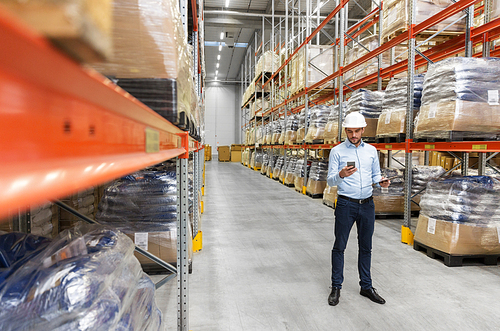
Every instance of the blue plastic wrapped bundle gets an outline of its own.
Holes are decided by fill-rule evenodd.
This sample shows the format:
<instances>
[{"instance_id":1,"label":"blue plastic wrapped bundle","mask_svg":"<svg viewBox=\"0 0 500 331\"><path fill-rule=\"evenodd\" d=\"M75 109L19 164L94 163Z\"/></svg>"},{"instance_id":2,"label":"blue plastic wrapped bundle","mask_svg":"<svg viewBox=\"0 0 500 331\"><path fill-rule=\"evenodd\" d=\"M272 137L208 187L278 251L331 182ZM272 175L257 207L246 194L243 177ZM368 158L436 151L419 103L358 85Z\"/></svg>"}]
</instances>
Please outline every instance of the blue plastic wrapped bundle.
<instances>
[{"instance_id":1,"label":"blue plastic wrapped bundle","mask_svg":"<svg viewBox=\"0 0 500 331\"><path fill-rule=\"evenodd\" d=\"M429 182L420 203L422 212L425 216L441 220L457 223L469 223L486 226L493 224L500 224L500 183L496 180L487 176L467 176L465 177L458 177Z\"/></svg>"},{"instance_id":2,"label":"blue plastic wrapped bundle","mask_svg":"<svg viewBox=\"0 0 500 331\"><path fill-rule=\"evenodd\" d=\"M305 139L306 142L311 143L316 140L320 140L324 139L325 127L328 121L328 117L332 111L331 107L324 105L318 105L313 107L310 111L311 116L308 130Z\"/></svg>"},{"instance_id":3,"label":"blue plastic wrapped bundle","mask_svg":"<svg viewBox=\"0 0 500 331\"><path fill-rule=\"evenodd\" d=\"M88 225L79 223L76 227L62 232L53 241L28 234L18 234L12 233L0 236L0 248L3 256L10 256L9 263L0 263L0 330L6 330L162 330L162 315L156 305L154 297L155 286L147 275L143 273L139 263L133 254L134 246L131 240L121 232L96 225Z\"/></svg>"},{"instance_id":4,"label":"blue plastic wrapped bundle","mask_svg":"<svg viewBox=\"0 0 500 331\"><path fill-rule=\"evenodd\" d=\"M273 178L278 179L281 173L281 169L283 168L284 164L284 156L279 156L274 166L273 173Z\"/></svg>"},{"instance_id":5,"label":"blue plastic wrapped bundle","mask_svg":"<svg viewBox=\"0 0 500 331\"><path fill-rule=\"evenodd\" d=\"M500 105L499 101L500 79L500 59L494 58L464 58L458 57L444 60L431 65L425 77L422 94L422 105L415 123L415 138L422 138L432 137L458 139L467 138L480 138L495 139L500 132Z\"/></svg>"},{"instance_id":6,"label":"blue plastic wrapped bundle","mask_svg":"<svg viewBox=\"0 0 500 331\"><path fill-rule=\"evenodd\" d=\"M324 160L320 161L316 161L312 162L310 169L309 176L306 189L307 193L314 195L322 195L325 188L327 184L326 182L328 173L328 160Z\"/></svg>"},{"instance_id":7,"label":"blue plastic wrapped bundle","mask_svg":"<svg viewBox=\"0 0 500 331\"><path fill-rule=\"evenodd\" d=\"M392 79L389 83L385 91L383 102L382 112L380 115L377 128L377 137L390 137L402 133L406 133L406 118L407 96L407 77L399 79ZM416 75L414 79L414 115L416 115L421 105L421 99L424 79L424 75Z\"/></svg>"},{"instance_id":8,"label":"blue plastic wrapped bundle","mask_svg":"<svg viewBox=\"0 0 500 331\"><path fill-rule=\"evenodd\" d=\"M433 180L437 179L446 173L446 170L440 166L414 166L412 169L412 192L413 194L417 193L427 186L427 183Z\"/></svg>"},{"instance_id":9,"label":"blue plastic wrapped bundle","mask_svg":"<svg viewBox=\"0 0 500 331\"><path fill-rule=\"evenodd\" d=\"M388 188L384 188L377 186L373 186L373 196L385 196L383 197L392 196L404 196L404 174L401 169L389 168L382 168L381 173L382 177L388 178L392 178L390 186Z\"/></svg>"},{"instance_id":10,"label":"blue plastic wrapped bundle","mask_svg":"<svg viewBox=\"0 0 500 331\"><path fill-rule=\"evenodd\" d=\"M346 104L346 115L352 112L357 111L361 113L365 118L379 118L382 110L382 104L384 96L384 91L372 91L363 89L359 89L354 91L349 99Z\"/></svg>"}]
</instances>

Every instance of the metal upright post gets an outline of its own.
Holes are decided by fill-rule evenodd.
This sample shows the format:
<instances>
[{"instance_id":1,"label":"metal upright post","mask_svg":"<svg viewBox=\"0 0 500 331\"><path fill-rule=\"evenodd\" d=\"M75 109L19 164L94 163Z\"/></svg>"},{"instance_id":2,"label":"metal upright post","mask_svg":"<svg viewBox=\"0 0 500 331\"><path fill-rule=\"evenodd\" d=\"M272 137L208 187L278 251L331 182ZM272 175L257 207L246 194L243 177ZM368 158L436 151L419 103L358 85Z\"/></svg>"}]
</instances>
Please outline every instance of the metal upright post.
<instances>
[{"instance_id":1,"label":"metal upright post","mask_svg":"<svg viewBox=\"0 0 500 331\"><path fill-rule=\"evenodd\" d=\"M405 165L405 171L404 194L405 198L404 203L404 224L402 227L402 242L409 244L412 244L413 240L413 236L410 229L411 225L411 197L412 175L412 154L409 145L413 137L413 130L414 82L415 56L415 37L413 33L413 28L416 22L416 16L415 12L416 4L416 0L409 0L409 7L410 29L410 34L408 42L408 62L407 97L406 126L406 142Z\"/></svg>"},{"instance_id":2,"label":"metal upright post","mask_svg":"<svg viewBox=\"0 0 500 331\"><path fill-rule=\"evenodd\" d=\"M489 23L491 19L492 1L493 0L484 0L484 24ZM484 42L483 45L483 57L489 57L490 55L490 42Z\"/></svg>"},{"instance_id":3,"label":"metal upright post","mask_svg":"<svg viewBox=\"0 0 500 331\"><path fill-rule=\"evenodd\" d=\"M339 58L338 60L339 54L338 55L339 49L339 45L335 44L333 50L334 48L334 72L337 72L339 69ZM335 39L335 43L339 38L339 14L338 12L335 16ZM338 97L339 96L335 97L335 92L337 88L337 84L338 80L334 78L334 105L338 105ZM339 0L336 0L336 2L335 6L339 6ZM340 131L340 127L339 125L339 129ZM339 138L340 140L340 135Z\"/></svg>"},{"instance_id":4,"label":"metal upright post","mask_svg":"<svg viewBox=\"0 0 500 331\"><path fill-rule=\"evenodd\" d=\"M187 0L180 0L180 6L181 20L183 25L184 31L184 35L186 43L187 43L188 37L188 4Z\"/></svg>"},{"instance_id":5,"label":"metal upright post","mask_svg":"<svg viewBox=\"0 0 500 331\"><path fill-rule=\"evenodd\" d=\"M305 74L304 72L305 78L305 84L304 89L305 87L306 92L304 96L305 108L305 130L306 136L310 126L309 119L309 96L307 90L308 85L309 53L309 42L306 42L305 46L303 50L305 54L304 53ZM310 30L310 1L306 1L306 38L308 38L311 33ZM303 194L306 194L306 189L308 176L307 171L307 159L308 153L306 148L305 152L304 173Z\"/></svg>"},{"instance_id":6,"label":"metal upright post","mask_svg":"<svg viewBox=\"0 0 500 331\"><path fill-rule=\"evenodd\" d=\"M188 235L188 176L188 152L177 158L177 192L178 196L177 205L177 271L178 297L178 307L177 318L179 331L189 331L189 316L188 293L188 261L189 257L188 250L188 240L192 240ZM189 140L186 135L185 141Z\"/></svg>"},{"instance_id":7,"label":"metal upright post","mask_svg":"<svg viewBox=\"0 0 500 331\"><path fill-rule=\"evenodd\" d=\"M319 0L317 0L317 9L316 22L316 26L318 26L319 28L320 22L320 9L321 1ZM320 46L320 33L317 33L316 40L316 45Z\"/></svg>"},{"instance_id":8,"label":"metal upright post","mask_svg":"<svg viewBox=\"0 0 500 331\"><path fill-rule=\"evenodd\" d=\"M199 207L199 173L198 169L199 161L199 157L198 144L196 144L196 149L193 153L193 196L194 200L193 213L193 231L192 235L193 239L195 238L198 233Z\"/></svg>"},{"instance_id":9,"label":"metal upright post","mask_svg":"<svg viewBox=\"0 0 500 331\"><path fill-rule=\"evenodd\" d=\"M378 33L378 46L382 46L382 27L383 23L382 4L382 0L380 0L378 4L379 12ZM378 91L382 91L382 80L381 76L382 62L382 54L378 55L378 72L377 87Z\"/></svg>"},{"instance_id":10,"label":"metal upright post","mask_svg":"<svg viewBox=\"0 0 500 331\"><path fill-rule=\"evenodd\" d=\"M339 25L339 52L340 50L339 67L340 73L338 79L338 92L339 110L338 137L338 141L341 142L342 140L342 130L343 108L343 102L344 98L343 91L343 81L344 53L345 29L344 31L345 25L344 21L345 19L345 10L344 6L342 6L339 13L340 20ZM338 5L339 1L337 0L336 2Z\"/></svg>"},{"instance_id":11,"label":"metal upright post","mask_svg":"<svg viewBox=\"0 0 500 331\"><path fill-rule=\"evenodd\" d=\"M487 153L483 152L481 152L479 153L478 164L478 175L481 176L485 175L486 169L486 163L487 163L486 159Z\"/></svg>"}]
</instances>

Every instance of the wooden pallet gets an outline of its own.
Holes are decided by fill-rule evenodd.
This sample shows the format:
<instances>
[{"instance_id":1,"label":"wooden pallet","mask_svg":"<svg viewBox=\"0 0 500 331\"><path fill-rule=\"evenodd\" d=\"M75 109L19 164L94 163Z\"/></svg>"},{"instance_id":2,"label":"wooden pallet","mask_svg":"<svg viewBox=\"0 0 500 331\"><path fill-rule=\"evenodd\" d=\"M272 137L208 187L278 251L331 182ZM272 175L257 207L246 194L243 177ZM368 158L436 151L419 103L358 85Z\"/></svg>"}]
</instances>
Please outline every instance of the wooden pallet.
<instances>
[{"instance_id":1,"label":"wooden pallet","mask_svg":"<svg viewBox=\"0 0 500 331\"><path fill-rule=\"evenodd\" d=\"M404 213L400 213L380 212L375 212L375 217L378 219L403 219L404 217ZM411 217L418 217L419 215L419 211L412 211L411 213Z\"/></svg>"},{"instance_id":2,"label":"wooden pallet","mask_svg":"<svg viewBox=\"0 0 500 331\"><path fill-rule=\"evenodd\" d=\"M328 207L334 209L335 209L334 206L334 204L328 201L329 202L327 202L323 200L323 204Z\"/></svg>"},{"instance_id":3,"label":"wooden pallet","mask_svg":"<svg viewBox=\"0 0 500 331\"><path fill-rule=\"evenodd\" d=\"M463 34L463 32L444 31L429 41L433 42L437 45L445 42L459 35ZM402 27L389 34L383 38L383 44L399 36L403 33L407 31L407 27ZM429 31L427 30L420 33L416 36L416 43L422 42L429 38L429 37L433 35L438 31Z\"/></svg>"},{"instance_id":4,"label":"wooden pallet","mask_svg":"<svg viewBox=\"0 0 500 331\"><path fill-rule=\"evenodd\" d=\"M459 131L447 131L445 132L427 132L417 133L413 140L415 142L440 142L479 141L489 141L500 140L500 135L492 133L471 132Z\"/></svg>"},{"instance_id":5,"label":"wooden pallet","mask_svg":"<svg viewBox=\"0 0 500 331\"><path fill-rule=\"evenodd\" d=\"M430 257L434 259L438 258L442 258L445 265L451 267L463 266L465 262L473 262L480 263L486 265L497 265L500 258L500 254L490 255L453 255L443 252L420 243L414 240L414 249L418 251L424 251Z\"/></svg>"},{"instance_id":6,"label":"wooden pallet","mask_svg":"<svg viewBox=\"0 0 500 331\"><path fill-rule=\"evenodd\" d=\"M404 133L400 133L398 134L382 136L376 136L375 138L375 142L378 143L404 143L406 138L406 134Z\"/></svg>"},{"instance_id":7,"label":"wooden pallet","mask_svg":"<svg viewBox=\"0 0 500 331\"><path fill-rule=\"evenodd\" d=\"M311 145L324 144L324 139L316 139L318 140L314 140L311 142L307 142L304 144L308 145Z\"/></svg>"},{"instance_id":8,"label":"wooden pallet","mask_svg":"<svg viewBox=\"0 0 500 331\"><path fill-rule=\"evenodd\" d=\"M317 194L312 194L308 192L306 192L306 195L314 199L316 199L323 198L323 193Z\"/></svg>"},{"instance_id":9,"label":"wooden pallet","mask_svg":"<svg viewBox=\"0 0 500 331\"><path fill-rule=\"evenodd\" d=\"M333 87L326 87L322 89L321 88L309 89L308 90L310 96L314 95L314 98L323 96L328 94L332 94L333 92ZM304 91L305 89L306 88L301 88L291 95L292 96L294 96Z\"/></svg>"},{"instance_id":10,"label":"wooden pallet","mask_svg":"<svg viewBox=\"0 0 500 331\"><path fill-rule=\"evenodd\" d=\"M158 264L154 263L149 263L145 264L141 264L141 266L144 272L150 275L161 274L170 274L170 271L169 271L163 267ZM188 268L189 274L192 274L192 262L190 262ZM177 263L176 262L174 263L169 263L173 266L176 267Z\"/></svg>"}]
</instances>

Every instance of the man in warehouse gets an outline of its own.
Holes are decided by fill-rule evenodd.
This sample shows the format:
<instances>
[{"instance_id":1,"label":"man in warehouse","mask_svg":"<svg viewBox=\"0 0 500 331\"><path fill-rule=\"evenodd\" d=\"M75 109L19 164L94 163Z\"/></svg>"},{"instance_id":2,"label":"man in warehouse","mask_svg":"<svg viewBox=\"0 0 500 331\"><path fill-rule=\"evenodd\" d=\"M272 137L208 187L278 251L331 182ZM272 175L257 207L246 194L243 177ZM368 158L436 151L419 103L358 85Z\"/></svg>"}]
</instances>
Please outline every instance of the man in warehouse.
<instances>
[{"instance_id":1,"label":"man in warehouse","mask_svg":"<svg viewBox=\"0 0 500 331\"><path fill-rule=\"evenodd\" d=\"M364 117L358 112L352 112L346 116L342 126L346 132L347 138L344 142L338 145L331 150L329 161L329 168L327 180L329 186L337 186L338 195L335 213L335 224L334 228L335 240L332 252L332 290L328 298L328 304L334 306L338 304L343 281L344 253L352 226L356 223L358 238L358 269L361 289L360 294L379 304L384 304L385 300L373 288L370 270L371 266L371 260L372 238L374 230L375 217L374 204L372 196L372 184L387 188L390 184L389 180L381 177L379 161L377 150L372 146L364 142L361 138L367 124Z\"/></svg>"}]
</instances>

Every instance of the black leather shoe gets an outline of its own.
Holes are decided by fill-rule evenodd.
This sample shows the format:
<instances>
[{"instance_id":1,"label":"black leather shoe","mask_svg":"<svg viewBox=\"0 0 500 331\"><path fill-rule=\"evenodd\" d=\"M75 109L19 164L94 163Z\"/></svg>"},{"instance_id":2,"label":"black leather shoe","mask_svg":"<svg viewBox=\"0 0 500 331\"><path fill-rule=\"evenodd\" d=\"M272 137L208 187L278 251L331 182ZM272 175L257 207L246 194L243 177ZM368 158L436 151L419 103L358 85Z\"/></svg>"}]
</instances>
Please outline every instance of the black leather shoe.
<instances>
[{"instance_id":1,"label":"black leather shoe","mask_svg":"<svg viewBox=\"0 0 500 331\"><path fill-rule=\"evenodd\" d=\"M332 290L328 298L328 304L331 306L336 306L339 302L340 292L340 288L336 287L332 287Z\"/></svg>"},{"instance_id":2,"label":"black leather shoe","mask_svg":"<svg viewBox=\"0 0 500 331\"><path fill-rule=\"evenodd\" d=\"M386 301L377 293L375 288L372 287L372 288L366 290L361 288L360 295L364 296L368 298L372 301L376 303L383 304L385 304Z\"/></svg>"}]
</instances>

